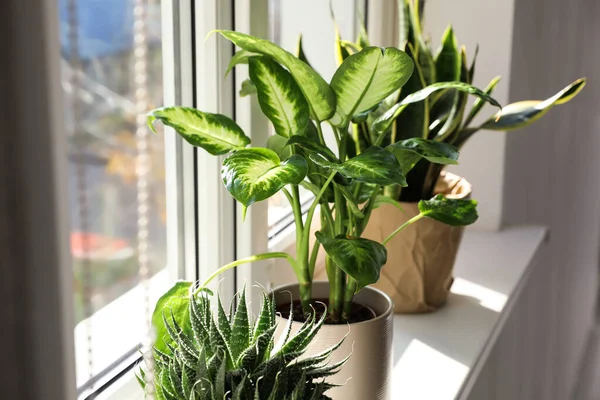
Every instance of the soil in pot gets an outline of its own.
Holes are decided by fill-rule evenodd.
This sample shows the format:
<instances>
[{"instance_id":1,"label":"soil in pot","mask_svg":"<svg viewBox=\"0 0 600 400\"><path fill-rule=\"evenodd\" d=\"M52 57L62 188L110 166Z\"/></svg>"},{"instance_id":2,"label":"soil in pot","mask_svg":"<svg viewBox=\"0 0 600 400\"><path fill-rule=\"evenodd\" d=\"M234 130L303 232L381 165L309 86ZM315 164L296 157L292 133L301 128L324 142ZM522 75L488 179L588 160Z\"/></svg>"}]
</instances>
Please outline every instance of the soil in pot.
<instances>
[{"instance_id":1,"label":"soil in pot","mask_svg":"<svg viewBox=\"0 0 600 400\"><path fill-rule=\"evenodd\" d=\"M328 315L324 323L330 325L337 324L357 323L371 320L377 316L375 312L369 307L353 302L351 306L350 318L346 321L332 321ZM303 312L300 300L294 300L292 305L293 321L300 322L306 322L306 316ZM312 304L315 310L317 319L320 319L325 311L325 307L329 308L329 299L325 298L318 299L314 299L313 304ZM282 318L289 319L290 315L290 302L286 302L276 306L276 312L281 314Z\"/></svg>"}]
</instances>

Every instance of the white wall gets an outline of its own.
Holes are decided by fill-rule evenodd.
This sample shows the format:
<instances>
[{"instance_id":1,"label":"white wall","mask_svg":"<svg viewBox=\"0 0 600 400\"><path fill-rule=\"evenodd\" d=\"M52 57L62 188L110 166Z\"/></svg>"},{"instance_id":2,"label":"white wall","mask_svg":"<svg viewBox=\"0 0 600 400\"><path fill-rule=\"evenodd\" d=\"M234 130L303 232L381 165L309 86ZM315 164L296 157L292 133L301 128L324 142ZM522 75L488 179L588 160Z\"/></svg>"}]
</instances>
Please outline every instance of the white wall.
<instances>
[{"instance_id":1,"label":"white wall","mask_svg":"<svg viewBox=\"0 0 600 400\"><path fill-rule=\"evenodd\" d=\"M580 76L588 76L588 84L580 95L572 102L554 109L546 117L527 129L507 135L506 150L504 220L510 224L534 223L550 227L550 251L543 261L546 274L539 276L550 289L539 307L549 309L557 316L555 323L546 330L545 339L551 341L554 350L547 361L557 366L557 371L542 382L548 387L548 399L566 400L571 397L590 328L595 323L595 309L598 290L598 277L600 233L600 157L600 48L597 41L600 36L600 5L597 1L577 0L531 0L516 3L510 94L511 99L547 97Z\"/></svg>"},{"instance_id":2,"label":"white wall","mask_svg":"<svg viewBox=\"0 0 600 400\"><path fill-rule=\"evenodd\" d=\"M479 54L477 59L474 85L483 89L497 74L503 77L493 95L502 105L508 104L511 61L514 0L452 0L427 0L425 8L425 32L431 34L432 42L436 48L447 25L452 24L460 45L466 45L469 61L472 60L476 45L479 44ZM482 131L472 137L462 150L459 161L460 165L448 169L468 179L473 186L473 198L479 201L479 208L480 217L474 227L486 230L496 230L500 228L502 212L502 199L506 133ZM490 108L485 108L476 122L496 112Z\"/></svg>"}]
</instances>

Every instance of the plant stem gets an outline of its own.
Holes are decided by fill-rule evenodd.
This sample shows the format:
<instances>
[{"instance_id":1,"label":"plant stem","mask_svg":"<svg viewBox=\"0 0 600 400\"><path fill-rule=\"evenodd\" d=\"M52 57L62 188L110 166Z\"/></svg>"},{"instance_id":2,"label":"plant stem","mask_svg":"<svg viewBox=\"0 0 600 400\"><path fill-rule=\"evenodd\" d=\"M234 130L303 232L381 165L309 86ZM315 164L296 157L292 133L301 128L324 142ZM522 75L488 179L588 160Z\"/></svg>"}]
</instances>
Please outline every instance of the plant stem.
<instances>
[{"instance_id":1,"label":"plant stem","mask_svg":"<svg viewBox=\"0 0 600 400\"><path fill-rule=\"evenodd\" d=\"M321 125L322 124L318 123L317 122L316 127L319 139L322 145L325 145L325 142L322 130Z\"/></svg>"},{"instance_id":2,"label":"plant stem","mask_svg":"<svg viewBox=\"0 0 600 400\"><path fill-rule=\"evenodd\" d=\"M327 187L333 179L337 171L333 171L329 176L325 182L321 189L313 201L307 213L307 216L304 227L304 236L302 241L306 243L307 248L310 236L310 229L315 210Z\"/></svg>"},{"instance_id":3,"label":"plant stem","mask_svg":"<svg viewBox=\"0 0 600 400\"><path fill-rule=\"evenodd\" d=\"M205 287L215 278L222 273L230 269L244 264L267 259L278 258L286 258L298 276L298 280L303 280L299 272L298 267L296 261L291 256L286 253L282 252L272 252L270 253L265 253L259 254L244 258L236 260L230 263L225 265L218 269L207 278L200 287L195 293L196 295L200 290L200 289Z\"/></svg>"},{"instance_id":4,"label":"plant stem","mask_svg":"<svg viewBox=\"0 0 600 400\"><path fill-rule=\"evenodd\" d=\"M344 306L342 316L343 319L347 321L351 315L351 308L353 297L356 291L357 285L355 280L351 278L348 278L344 295Z\"/></svg>"},{"instance_id":5,"label":"plant stem","mask_svg":"<svg viewBox=\"0 0 600 400\"><path fill-rule=\"evenodd\" d=\"M313 279L314 275L314 271L320 247L320 244L318 240L315 240L310 256L309 261L309 275L311 282Z\"/></svg>"},{"instance_id":6,"label":"plant stem","mask_svg":"<svg viewBox=\"0 0 600 400\"><path fill-rule=\"evenodd\" d=\"M419 214L414 217L410 219L403 224L388 236L382 243L384 246L398 233L408 226L426 216L423 214Z\"/></svg>"}]
</instances>

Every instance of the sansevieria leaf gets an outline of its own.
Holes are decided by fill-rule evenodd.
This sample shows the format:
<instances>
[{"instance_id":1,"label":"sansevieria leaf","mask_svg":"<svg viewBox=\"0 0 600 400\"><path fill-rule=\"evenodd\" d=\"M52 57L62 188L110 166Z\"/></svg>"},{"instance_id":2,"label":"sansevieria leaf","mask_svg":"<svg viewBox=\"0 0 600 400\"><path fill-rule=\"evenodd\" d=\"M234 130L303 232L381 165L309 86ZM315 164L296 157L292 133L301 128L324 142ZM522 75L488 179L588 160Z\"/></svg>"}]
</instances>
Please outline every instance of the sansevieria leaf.
<instances>
[{"instance_id":1,"label":"sansevieria leaf","mask_svg":"<svg viewBox=\"0 0 600 400\"><path fill-rule=\"evenodd\" d=\"M455 226L462 226L474 223L478 217L476 206L478 202L474 200L456 199L449 199L439 194L430 200L421 200L418 205L419 210L421 215L441 222L448 225Z\"/></svg>"},{"instance_id":2,"label":"sansevieria leaf","mask_svg":"<svg viewBox=\"0 0 600 400\"><path fill-rule=\"evenodd\" d=\"M423 89L409 95L402 100L383 114L373 122L372 129L378 132L383 132L387 131L395 119L403 110L408 105L423 100L436 91L446 89L454 89L474 95L499 108L502 108L500 104L493 98L481 90L471 85L460 82L440 82L428 86Z\"/></svg>"},{"instance_id":3,"label":"sansevieria leaf","mask_svg":"<svg viewBox=\"0 0 600 400\"><path fill-rule=\"evenodd\" d=\"M326 252L336 265L357 282L357 292L364 287L378 281L381 269L387 260L387 251L385 247L379 243L368 239L360 238L350 238L344 237L330 238L324 235L319 232L315 232L317 239L323 246Z\"/></svg>"},{"instance_id":4,"label":"sansevieria leaf","mask_svg":"<svg viewBox=\"0 0 600 400\"><path fill-rule=\"evenodd\" d=\"M319 166L335 170L345 177L354 179L361 182L371 183L381 185L390 185L397 184L402 186L406 186L406 180L402 172L397 159L392 153L378 146L373 146L356 156L340 164L328 161L327 159L319 154L315 153L310 154L310 159Z\"/></svg>"},{"instance_id":5,"label":"sansevieria leaf","mask_svg":"<svg viewBox=\"0 0 600 400\"><path fill-rule=\"evenodd\" d=\"M150 128L154 131L153 122L157 119L161 121L164 125L171 127L184 139L191 144L202 148L213 155L220 155L228 153L234 150L241 149L247 146L250 142L250 138L246 136L240 127L232 119L220 114L205 113L193 108L176 106L159 108L152 111L147 115L147 121Z\"/></svg>"},{"instance_id":6,"label":"sansevieria leaf","mask_svg":"<svg viewBox=\"0 0 600 400\"><path fill-rule=\"evenodd\" d=\"M405 84L413 72L414 64L411 58L401 50L393 48L366 47L359 52L346 58L335 73L331 81L331 86L336 95L337 103L336 115L331 119L331 123L340 126L346 125L353 115L369 110Z\"/></svg>"},{"instance_id":7,"label":"sansevieria leaf","mask_svg":"<svg viewBox=\"0 0 600 400\"><path fill-rule=\"evenodd\" d=\"M582 90L586 83L586 78L580 78L566 87L555 95L543 101L523 101L510 104L503 108L501 114L498 114L489 119L482 127L484 129L503 131L517 129L526 126L539 119L549 111L554 106L566 103L572 99Z\"/></svg>"},{"instance_id":8,"label":"sansevieria leaf","mask_svg":"<svg viewBox=\"0 0 600 400\"><path fill-rule=\"evenodd\" d=\"M457 164L459 153L457 148L450 144L433 140L418 138L413 138L394 143L385 148L395 155L399 162L403 173L407 174L422 157L433 163L446 164Z\"/></svg>"},{"instance_id":9,"label":"sansevieria leaf","mask_svg":"<svg viewBox=\"0 0 600 400\"><path fill-rule=\"evenodd\" d=\"M277 134L284 137L289 137L299 134L303 134L307 128L310 121L308 104L303 94L291 74L278 64L267 57L263 56L249 58L249 73L252 81L256 87L259 104L264 114L271 120Z\"/></svg>"},{"instance_id":10,"label":"sansevieria leaf","mask_svg":"<svg viewBox=\"0 0 600 400\"><path fill-rule=\"evenodd\" d=\"M436 75L437 82L443 82L458 81L460 77L461 59L457 41L453 31L452 26L449 26L444 33L442 38L442 42L438 51L435 57Z\"/></svg>"},{"instance_id":11,"label":"sansevieria leaf","mask_svg":"<svg viewBox=\"0 0 600 400\"><path fill-rule=\"evenodd\" d=\"M319 121L325 121L332 117L335 111L336 105L336 100L334 92L324 79L306 63L297 58L292 54L271 42L260 38L238 32L223 30L217 30L217 32L244 50L269 56L282 65L290 72L299 86L310 106L312 117Z\"/></svg>"},{"instance_id":12,"label":"sansevieria leaf","mask_svg":"<svg viewBox=\"0 0 600 400\"><path fill-rule=\"evenodd\" d=\"M308 169L306 160L298 155L294 155L281 163L279 157L274 151L264 148L248 148L234 152L224 160L221 173L225 185L230 194L244 206L244 214L247 207L256 202L267 199L289 184L299 184L305 177Z\"/></svg>"}]
</instances>

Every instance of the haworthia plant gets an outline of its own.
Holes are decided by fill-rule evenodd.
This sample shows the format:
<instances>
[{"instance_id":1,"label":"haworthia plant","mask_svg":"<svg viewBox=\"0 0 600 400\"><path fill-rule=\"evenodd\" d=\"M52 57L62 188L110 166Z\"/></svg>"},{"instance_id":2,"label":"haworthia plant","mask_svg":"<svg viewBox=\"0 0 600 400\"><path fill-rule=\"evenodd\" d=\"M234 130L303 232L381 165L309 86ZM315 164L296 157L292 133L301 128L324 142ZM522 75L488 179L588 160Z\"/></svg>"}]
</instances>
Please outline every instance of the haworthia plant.
<instances>
[{"instance_id":1,"label":"haworthia plant","mask_svg":"<svg viewBox=\"0 0 600 400\"><path fill-rule=\"evenodd\" d=\"M261 310L256 319L249 314L244 291L241 295L235 315L226 315L219 298L216 315L212 314L211 295L203 291L191 293L192 282L179 282L159 299L153 314L153 327L157 333L153 351L153 363L142 367L137 375L140 384L146 393L154 393L155 400L254 400L258 399L305 400L325 400L329 398L325 393L335 385L327 382L327 378L341 369L348 358L335 363L329 363L330 357L339 347L343 341L319 354L302 357L324 322L324 318L317 318L314 312L294 335L287 333L277 348L274 337L276 326L274 299L264 294Z\"/></svg>"}]
</instances>

